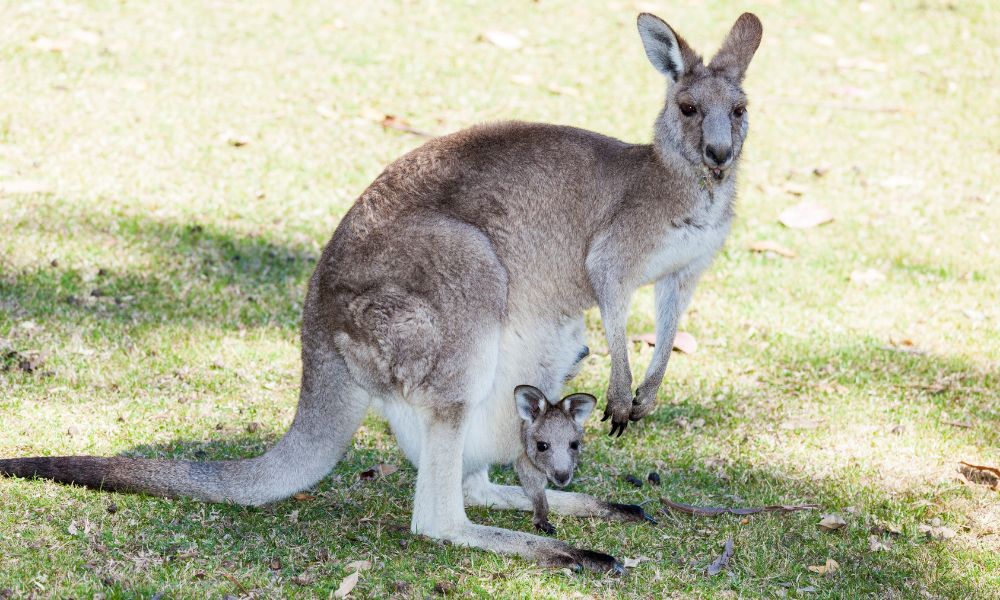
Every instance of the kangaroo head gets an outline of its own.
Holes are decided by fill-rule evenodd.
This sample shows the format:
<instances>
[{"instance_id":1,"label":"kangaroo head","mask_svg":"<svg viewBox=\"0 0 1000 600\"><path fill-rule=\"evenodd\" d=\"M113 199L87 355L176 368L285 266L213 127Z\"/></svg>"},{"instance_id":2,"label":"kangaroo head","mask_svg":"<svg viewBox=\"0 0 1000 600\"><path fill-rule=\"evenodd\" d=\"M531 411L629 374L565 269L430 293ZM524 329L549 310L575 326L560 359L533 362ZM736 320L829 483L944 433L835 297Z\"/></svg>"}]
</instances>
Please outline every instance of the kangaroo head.
<instances>
[{"instance_id":1,"label":"kangaroo head","mask_svg":"<svg viewBox=\"0 0 1000 600\"><path fill-rule=\"evenodd\" d=\"M664 107L656 121L654 141L661 156L677 155L703 173L721 182L738 159L748 130L747 98L740 84L762 37L762 24L755 15L746 12L738 18L720 49L707 65L667 23L652 14L644 13L638 17L638 29L648 58L654 67L670 81Z\"/></svg>"},{"instance_id":2,"label":"kangaroo head","mask_svg":"<svg viewBox=\"0 0 1000 600\"><path fill-rule=\"evenodd\" d=\"M522 438L528 458L555 485L563 487L570 483L577 465L583 434L583 424L596 406L596 398L588 394L574 394L557 401L551 401L538 389L529 385L520 385L515 390L515 400L518 413L522 419Z\"/></svg>"}]
</instances>

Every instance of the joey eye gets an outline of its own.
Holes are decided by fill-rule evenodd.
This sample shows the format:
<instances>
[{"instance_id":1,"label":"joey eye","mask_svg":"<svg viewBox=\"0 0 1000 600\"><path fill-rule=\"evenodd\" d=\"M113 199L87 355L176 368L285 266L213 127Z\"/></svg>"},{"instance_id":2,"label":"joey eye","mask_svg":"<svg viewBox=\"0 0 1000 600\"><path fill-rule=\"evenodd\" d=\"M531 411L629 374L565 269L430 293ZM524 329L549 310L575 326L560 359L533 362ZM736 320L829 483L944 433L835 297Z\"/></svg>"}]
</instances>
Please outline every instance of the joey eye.
<instances>
[{"instance_id":1,"label":"joey eye","mask_svg":"<svg viewBox=\"0 0 1000 600\"><path fill-rule=\"evenodd\" d=\"M545 442L537 442L536 446L538 451L540 452L544 452L548 450L549 448L549 444Z\"/></svg>"},{"instance_id":2,"label":"joey eye","mask_svg":"<svg viewBox=\"0 0 1000 600\"><path fill-rule=\"evenodd\" d=\"M694 115L698 112L694 105L687 103L680 103L679 107L683 115L689 117Z\"/></svg>"},{"instance_id":3,"label":"joey eye","mask_svg":"<svg viewBox=\"0 0 1000 600\"><path fill-rule=\"evenodd\" d=\"M570 449L575 451L579 449L579 442L577 441L571 441L569 445Z\"/></svg>"},{"instance_id":4,"label":"joey eye","mask_svg":"<svg viewBox=\"0 0 1000 600\"><path fill-rule=\"evenodd\" d=\"M737 117L742 117L746 110L744 106L738 106L733 109L733 115Z\"/></svg>"}]
</instances>

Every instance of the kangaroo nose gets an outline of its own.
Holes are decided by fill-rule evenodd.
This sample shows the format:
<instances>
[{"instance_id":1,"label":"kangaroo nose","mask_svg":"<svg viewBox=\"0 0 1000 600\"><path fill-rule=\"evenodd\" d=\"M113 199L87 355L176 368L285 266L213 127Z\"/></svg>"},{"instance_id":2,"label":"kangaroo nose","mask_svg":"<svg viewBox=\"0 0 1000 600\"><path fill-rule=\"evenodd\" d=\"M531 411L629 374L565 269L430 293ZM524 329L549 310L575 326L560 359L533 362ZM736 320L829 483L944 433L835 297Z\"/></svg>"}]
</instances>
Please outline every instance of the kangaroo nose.
<instances>
[{"instance_id":1,"label":"kangaroo nose","mask_svg":"<svg viewBox=\"0 0 1000 600\"><path fill-rule=\"evenodd\" d=\"M704 152L707 159L716 165L719 166L723 165L731 156L731 147L724 147L712 145L706 145Z\"/></svg>"},{"instance_id":2,"label":"kangaroo nose","mask_svg":"<svg viewBox=\"0 0 1000 600\"><path fill-rule=\"evenodd\" d=\"M564 486L569 483L572 475L570 472L562 471L557 471L553 473L553 479L556 484L560 486Z\"/></svg>"}]
</instances>

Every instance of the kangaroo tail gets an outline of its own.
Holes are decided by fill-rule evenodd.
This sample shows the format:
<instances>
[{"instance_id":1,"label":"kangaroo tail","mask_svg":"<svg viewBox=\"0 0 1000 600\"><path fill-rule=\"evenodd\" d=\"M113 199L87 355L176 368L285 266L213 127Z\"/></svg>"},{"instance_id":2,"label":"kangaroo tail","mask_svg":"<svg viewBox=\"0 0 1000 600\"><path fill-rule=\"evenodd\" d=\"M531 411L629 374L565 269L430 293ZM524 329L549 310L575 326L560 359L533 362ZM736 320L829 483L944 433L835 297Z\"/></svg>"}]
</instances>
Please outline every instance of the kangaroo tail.
<instances>
[{"instance_id":1,"label":"kangaroo tail","mask_svg":"<svg viewBox=\"0 0 1000 600\"><path fill-rule=\"evenodd\" d=\"M329 351L316 351L304 357L302 388L296 415L288 432L278 443L262 456L240 460L199 462L182 460L81 456L44 457L0 459L0 474L27 478L36 477L98 489L172 497L188 497L207 501L257 505L285 498L314 484L327 474L342 456L363 418L368 406L368 395L355 384L339 354Z\"/></svg>"}]
</instances>

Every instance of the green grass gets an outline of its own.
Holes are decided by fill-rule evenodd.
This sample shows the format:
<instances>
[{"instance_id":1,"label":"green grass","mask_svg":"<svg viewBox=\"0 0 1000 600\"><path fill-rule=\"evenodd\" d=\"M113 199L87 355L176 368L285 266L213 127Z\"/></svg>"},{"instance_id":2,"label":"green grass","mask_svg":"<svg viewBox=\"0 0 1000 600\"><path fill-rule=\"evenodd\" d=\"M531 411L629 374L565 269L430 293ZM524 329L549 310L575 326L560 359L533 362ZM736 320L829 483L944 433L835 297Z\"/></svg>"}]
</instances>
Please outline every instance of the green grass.
<instances>
[{"instance_id":1,"label":"green grass","mask_svg":"<svg viewBox=\"0 0 1000 600\"><path fill-rule=\"evenodd\" d=\"M699 339L698 353L673 357L657 412L616 441L593 419L576 489L620 501L649 501L660 527L555 518L561 539L643 561L622 578L574 574L408 535L414 471L398 453L384 424L371 417L342 464L312 491L315 498L254 509L99 493L42 482L0 479L0 595L71 597L329 596L354 560L371 560L353 595L423 597L448 584L456 596L495 597L1000 597L1000 502L996 491L959 480L957 460L1000 466L1000 278L998 174L1000 22L994 2L924 0L887 3L651 3L603 2L478 3L134 2L4 2L0 11L0 199L0 456L77 453L219 458L257 455L283 433L294 410L299 366L297 328L305 284L320 249L352 201L385 164L422 140L375 123L378 113L398 115L418 129L441 134L485 120L516 118L578 125L633 141L648 141L663 83L645 60L633 23L638 10L656 11L706 54L715 49L739 11L751 9L763 19L766 37L746 79L753 121L742 170L739 216L729 243L705 278L681 327ZM693 504L819 503L823 511L708 519L662 513L658 496ZM776 215L803 198L831 208L835 222L812 230L784 230ZM598 352L571 387L603 396L610 364ZM474 521L530 531L529 515L473 509ZM631 333L652 331L652 292L645 288L636 296ZM509 52L476 39L489 28L521 34L524 46ZM771 239L797 251L795 260L750 253L748 243ZM731 565L718 577L703 573L729 536L736 542ZM357 473L381 461L402 466L384 479L360 482ZM952 540L929 540L918 528L936 519L958 533ZM632 489L622 476L659 471L663 487ZM818 530L819 513L839 513L849 524L836 534ZM851 282L850 272L874 268L886 278L869 286ZM831 557L841 566L824 577L806 569ZM591 347L602 348L599 317L589 314ZM652 352L635 344L633 359L639 377ZM892 543L888 551L870 551L870 535ZM42 362L29 374L18 367L25 357ZM28 180L45 189L18 194Z\"/></svg>"}]
</instances>

